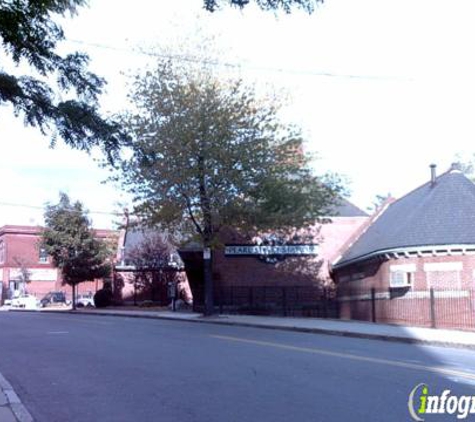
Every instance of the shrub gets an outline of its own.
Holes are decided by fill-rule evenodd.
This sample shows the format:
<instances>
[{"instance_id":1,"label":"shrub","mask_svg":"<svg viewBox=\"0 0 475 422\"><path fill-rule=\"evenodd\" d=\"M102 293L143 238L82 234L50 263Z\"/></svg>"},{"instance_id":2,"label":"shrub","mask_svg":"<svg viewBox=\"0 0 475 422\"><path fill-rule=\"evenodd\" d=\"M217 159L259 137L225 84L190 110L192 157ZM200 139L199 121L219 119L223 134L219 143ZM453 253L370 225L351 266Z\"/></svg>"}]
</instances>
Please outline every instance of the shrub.
<instances>
[{"instance_id":1,"label":"shrub","mask_svg":"<svg viewBox=\"0 0 475 422\"><path fill-rule=\"evenodd\" d=\"M94 298L94 303L97 308L104 308L111 305L112 298L112 294L111 290L107 289L99 289L95 294L93 300Z\"/></svg>"}]
</instances>

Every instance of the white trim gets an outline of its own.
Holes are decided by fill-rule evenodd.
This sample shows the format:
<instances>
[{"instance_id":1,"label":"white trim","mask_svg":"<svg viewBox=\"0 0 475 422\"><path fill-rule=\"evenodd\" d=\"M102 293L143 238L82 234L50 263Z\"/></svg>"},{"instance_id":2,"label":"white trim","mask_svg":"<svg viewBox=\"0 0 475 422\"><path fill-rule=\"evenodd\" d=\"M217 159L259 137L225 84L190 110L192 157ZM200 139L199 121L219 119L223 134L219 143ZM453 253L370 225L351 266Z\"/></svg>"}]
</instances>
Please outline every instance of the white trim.
<instances>
[{"instance_id":1,"label":"white trim","mask_svg":"<svg viewBox=\"0 0 475 422\"><path fill-rule=\"evenodd\" d=\"M390 272L407 272L411 273L416 272L416 264L398 264L396 265L390 265Z\"/></svg>"},{"instance_id":2,"label":"white trim","mask_svg":"<svg viewBox=\"0 0 475 422\"><path fill-rule=\"evenodd\" d=\"M372 252L362 256L343 262L343 265L335 261L334 268L336 269L380 255L387 255L392 254L396 256L404 256L407 254L411 257L437 256L454 255L475 255L475 244L450 244L448 245L432 245L395 248L384 249Z\"/></svg>"}]
</instances>

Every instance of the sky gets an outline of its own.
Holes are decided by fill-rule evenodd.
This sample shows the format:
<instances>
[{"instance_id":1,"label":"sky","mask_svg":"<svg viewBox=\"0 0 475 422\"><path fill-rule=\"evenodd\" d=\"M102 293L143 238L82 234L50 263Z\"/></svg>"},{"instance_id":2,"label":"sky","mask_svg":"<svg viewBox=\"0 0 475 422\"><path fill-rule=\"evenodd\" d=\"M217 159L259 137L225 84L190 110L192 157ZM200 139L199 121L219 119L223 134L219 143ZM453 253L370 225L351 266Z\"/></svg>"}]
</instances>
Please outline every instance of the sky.
<instances>
[{"instance_id":1,"label":"sky","mask_svg":"<svg viewBox=\"0 0 475 422\"><path fill-rule=\"evenodd\" d=\"M389 193L398 198L429 179L429 165L435 162L439 173L446 171L457 154L469 159L475 151L475 61L472 56L475 27L472 22L475 10L475 3L470 0L397 0L327 0L310 16L298 10L289 15L263 12L252 5L241 11L227 7L212 14L202 11L202 0L130 1L90 0L89 7L81 9L77 17L62 20L67 40L60 47L61 51L85 50L91 57L90 68L109 82L101 103L105 113L115 113L128 107L127 95L130 76L152 65L153 57L140 53L156 46L173 45L180 39L188 39L190 51L199 43L198 31L214 37L221 61L236 64L236 68L217 66L218 71L234 72L258 86L286 92L285 117L301 126L306 137L308 150L317 152L319 158L315 165L317 173L336 172L347 178L352 202L364 209L371 204L376 195ZM53 149L49 148L49 140L33 129L25 128L21 119L14 118L7 107L0 109L0 139L3 143L0 158L0 179L3 183L0 201L0 224L41 224L44 204L57 201L59 191L65 191L74 199L81 200L90 211L94 226L111 229L119 218L111 213L119 212L128 201L128 197L119 187L103 183L109 174L92 157L59 144Z\"/></svg>"}]
</instances>

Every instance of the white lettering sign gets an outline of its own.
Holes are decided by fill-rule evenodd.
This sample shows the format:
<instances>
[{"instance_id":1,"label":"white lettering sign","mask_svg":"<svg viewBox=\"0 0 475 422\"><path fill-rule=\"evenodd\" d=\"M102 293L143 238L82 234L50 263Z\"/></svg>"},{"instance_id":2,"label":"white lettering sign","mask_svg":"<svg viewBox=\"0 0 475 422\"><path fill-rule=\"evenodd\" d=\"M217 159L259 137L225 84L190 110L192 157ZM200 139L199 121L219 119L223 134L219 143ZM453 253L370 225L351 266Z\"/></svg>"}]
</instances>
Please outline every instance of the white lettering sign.
<instances>
[{"instance_id":1,"label":"white lettering sign","mask_svg":"<svg viewBox=\"0 0 475 422\"><path fill-rule=\"evenodd\" d=\"M318 255L318 245L277 245L273 246L267 245L231 245L225 247L225 256L231 256L260 255L264 256L271 255Z\"/></svg>"}]
</instances>

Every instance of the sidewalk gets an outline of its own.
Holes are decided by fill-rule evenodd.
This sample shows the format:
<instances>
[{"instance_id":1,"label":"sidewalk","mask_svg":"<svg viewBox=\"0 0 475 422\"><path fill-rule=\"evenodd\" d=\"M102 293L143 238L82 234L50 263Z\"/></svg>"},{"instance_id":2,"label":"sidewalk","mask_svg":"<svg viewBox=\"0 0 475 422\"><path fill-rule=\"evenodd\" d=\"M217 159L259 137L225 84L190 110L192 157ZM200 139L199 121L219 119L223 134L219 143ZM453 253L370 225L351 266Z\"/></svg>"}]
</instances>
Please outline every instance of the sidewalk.
<instances>
[{"instance_id":1,"label":"sidewalk","mask_svg":"<svg viewBox=\"0 0 475 422\"><path fill-rule=\"evenodd\" d=\"M5 379L0 372L0 422L33 422L33 419L30 414L23 405L15 392L9 382Z\"/></svg>"},{"instance_id":2,"label":"sidewalk","mask_svg":"<svg viewBox=\"0 0 475 422\"><path fill-rule=\"evenodd\" d=\"M139 318L145 318L187 321L195 323L202 323L253 327L322 334L394 341L409 343L425 344L448 347L458 347L475 349L475 332L400 326L363 322L308 318L298 318L242 315L215 315L211 317L205 317L200 314L165 311L157 312L153 311L105 309L101 310L79 310L74 313L80 314L117 316Z\"/></svg>"}]
</instances>

